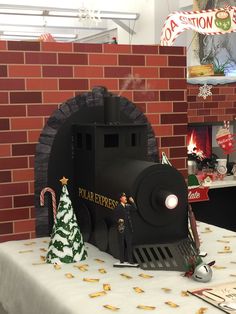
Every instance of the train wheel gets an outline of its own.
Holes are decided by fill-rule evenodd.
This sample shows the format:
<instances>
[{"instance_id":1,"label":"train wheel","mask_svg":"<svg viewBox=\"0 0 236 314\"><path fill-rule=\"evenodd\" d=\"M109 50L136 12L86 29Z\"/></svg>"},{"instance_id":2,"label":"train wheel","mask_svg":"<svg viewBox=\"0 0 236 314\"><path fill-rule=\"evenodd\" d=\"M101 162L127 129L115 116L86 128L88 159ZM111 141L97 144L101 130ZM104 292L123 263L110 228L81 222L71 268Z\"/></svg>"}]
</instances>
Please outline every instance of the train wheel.
<instances>
[{"instance_id":1,"label":"train wheel","mask_svg":"<svg viewBox=\"0 0 236 314\"><path fill-rule=\"evenodd\" d=\"M96 246L102 251L106 251L108 246L108 228L106 222L102 219L101 219L95 223L94 236Z\"/></svg>"},{"instance_id":2,"label":"train wheel","mask_svg":"<svg viewBox=\"0 0 236 314\"><path fill-rule=\"evenodd\" d=\"M108 238L109 246L109 253L115 258L119 259L119 248L118 235L117 228L116 226L112 226L109 230L109 240Z\"/></svg>"},{"instance_id":3,"label":"train wheel","mask_svg":"<svg viewBox=\"0 0 236 314\"><path fill-rule=\"evenodd\" d=\"M76 214L78 222L78 224L80 228L80 230L83 236L83 240L87 243L91 235L92 226L91 217L90 213L86 205L82 202L79 205L79 207Z\"/></svg>"}]
</instances>

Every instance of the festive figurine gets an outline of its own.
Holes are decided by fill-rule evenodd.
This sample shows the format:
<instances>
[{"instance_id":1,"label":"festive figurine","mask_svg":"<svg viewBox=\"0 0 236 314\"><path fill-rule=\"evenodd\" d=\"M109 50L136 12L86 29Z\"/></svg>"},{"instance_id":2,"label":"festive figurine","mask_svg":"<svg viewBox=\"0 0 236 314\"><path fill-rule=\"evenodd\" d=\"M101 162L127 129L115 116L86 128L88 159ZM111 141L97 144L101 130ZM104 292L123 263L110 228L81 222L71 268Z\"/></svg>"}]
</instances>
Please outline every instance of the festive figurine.
<instances>
[{"instance_id":1,"label":"festive figurine","mask_svg":"<svg viewBox=\"0 0 236 314\"><path fill-rule=\"evenodd\" d=\"M133 237L133 224L131 218L130 211L136 211L137 209L136 205L132 197L129 197L129 203L128 203L126 194L124 192L119 195L119 202L118 206L114 210L114 215L117 226L119 242L119 255L120 263L113 264L116 267L123 267L125 266L136 267L139 265L134 263L132 251L133 251L132 241ZM127 262L125 262L125 257L127 254Z\"/></svg>"},{"instance_id":2,"label":"festive figurine","mask_svg":"<svg viewBox=\"0 0 236 314\"><path fill-rule=\"evenodd\" d=\"M112 37L111 45L112 44L118 44L116 37Z\"/></svg>"},{"instance_id":3,"label":"festive figurine","mask_svg":"<svg viewBox=\"0 0 236 314\"><path fill-rule=\"evenodd\" d=\"M48 263L71 263L83 260L87 257L87 254L83 240L74 211L72 205L67 188L67 181L69 180L64 177L60 180L62 184L62 190L54 224L46 258Z\"/></svg>"}]
</instances>

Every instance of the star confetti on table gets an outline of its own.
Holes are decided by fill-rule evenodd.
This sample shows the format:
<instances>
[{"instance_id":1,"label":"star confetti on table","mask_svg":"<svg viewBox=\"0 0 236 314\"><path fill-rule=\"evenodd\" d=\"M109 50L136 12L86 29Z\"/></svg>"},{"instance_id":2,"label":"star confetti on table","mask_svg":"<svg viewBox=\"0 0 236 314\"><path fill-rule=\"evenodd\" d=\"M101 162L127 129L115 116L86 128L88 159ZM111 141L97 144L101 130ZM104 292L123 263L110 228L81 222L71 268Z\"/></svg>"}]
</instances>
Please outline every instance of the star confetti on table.
<instances>
[{"instance_id":1,"label":"star confetti on table","mask_svg":"<svg viewBox=\"0 0 236 314\"><path fill-rule=\"evenodd\" d=\"M208 96L210 96L212 95L211 88L212 90L212 85L208 85L205 83L204 85L199 87L199 91L198 95L199 97L203 97L204 101Z\"/></svg>"}]
</instances>

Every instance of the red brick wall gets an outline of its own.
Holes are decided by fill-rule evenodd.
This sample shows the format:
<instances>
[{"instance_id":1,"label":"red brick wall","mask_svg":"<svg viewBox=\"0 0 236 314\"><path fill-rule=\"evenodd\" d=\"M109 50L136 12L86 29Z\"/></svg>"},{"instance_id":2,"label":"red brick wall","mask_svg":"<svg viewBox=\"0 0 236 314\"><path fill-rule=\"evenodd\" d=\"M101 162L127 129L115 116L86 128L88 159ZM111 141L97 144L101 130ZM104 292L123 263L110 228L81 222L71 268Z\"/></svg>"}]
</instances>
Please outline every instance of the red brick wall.
<instances>
[{"instance_id":1,"label":"red brick wall","mask_svg":"<svg viewBox=\"0 0 236 314\"><path fill-rule=\"evenodd\" d=\"M232 121L236 116L236 83L230 83L232 84L218 85L213 86L211 90L213 96L208 96L205 100L201 97L198 96L199 90L199 85L188 84L188 94L187 98L188 104L188 122L191 123L214 122L225 121Z\"/></svg>"},{"instance_id":2,"label":"red brick wall","mask_svg":"<svg viewBox=\"0 0 236 314\"><path fill-rule=\"evenodd\" d=\"M35 236L34 205L34 162L35 146L46 120L57 107L61 103L79 93L89 90L96 85L105 85L111 92L120 93L126 77L131 75L139 77L140 81L136 86L129 84L121 95L126 97L145 113L153 128L159 144L160 151L165 151L174 166L186 175L186 137L187 115L185 68L186 61L184 48L176 47L143 46L58 43L20 42L8 42L0 41L0 191L0 241L31 238Z\"/></svg>"}]
</instances>

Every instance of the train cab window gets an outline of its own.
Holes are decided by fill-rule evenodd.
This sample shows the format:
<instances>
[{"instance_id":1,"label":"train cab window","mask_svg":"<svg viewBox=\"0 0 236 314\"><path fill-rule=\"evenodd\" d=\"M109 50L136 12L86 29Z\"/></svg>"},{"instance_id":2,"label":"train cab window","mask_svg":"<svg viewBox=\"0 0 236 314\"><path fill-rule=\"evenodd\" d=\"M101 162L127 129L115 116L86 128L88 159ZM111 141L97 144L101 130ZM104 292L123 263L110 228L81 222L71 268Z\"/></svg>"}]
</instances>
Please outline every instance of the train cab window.
<instances>
[{"instance_id":1,"label":"train cab window","mask_svg":"<svg viewBox=\"0 0 236 314\"><path fill-rule=\"evenodd\" d=\"M104 134L104 147L118 147L119 145L119 135L117 134Z\"/></svg>"},{"instance_id":2,"label":"train cab window","mask_svg":"<svg viewBox=\"0 0 236 314\"><path fill-rule=\"evenodd\" d=\"M86 134L85 138L86 140L86 148L87 150L91 150L92 148L92 138L91 134Z\"/></svg>"},{"instance_id":3,"label":"train cab window","mask_svg":"<svg viewBox=\"0 0 236 314\"><path fill-rule=\"evenodd\" d=\"M81 133L77 133L77 148L82 148L82 134Z\"/></svg>"},{"instance_id":4,"label":"train cab window","mask_svg":"<svg viewBox=\"0 0 236 314\"><path fill-rule=\"evenodd\" d=\"M138 133L130 133L127 139L127 142L128 146L135 147L140 145L140 134Z\"/></svg>"},{"instance_id":5,"label":"train cab window","mask_svg":"<svg viewBox=\"0 0 236 314\"><path fill-rule=\"evenodd\" d=\"M131 146L137 146L137 134L136 133L132 133L131 136Z\"/></svg>"}]
</instances>

